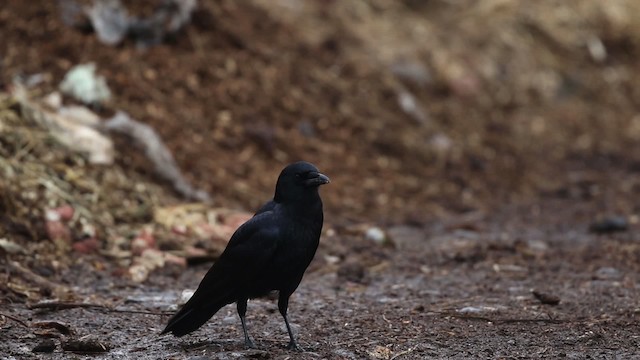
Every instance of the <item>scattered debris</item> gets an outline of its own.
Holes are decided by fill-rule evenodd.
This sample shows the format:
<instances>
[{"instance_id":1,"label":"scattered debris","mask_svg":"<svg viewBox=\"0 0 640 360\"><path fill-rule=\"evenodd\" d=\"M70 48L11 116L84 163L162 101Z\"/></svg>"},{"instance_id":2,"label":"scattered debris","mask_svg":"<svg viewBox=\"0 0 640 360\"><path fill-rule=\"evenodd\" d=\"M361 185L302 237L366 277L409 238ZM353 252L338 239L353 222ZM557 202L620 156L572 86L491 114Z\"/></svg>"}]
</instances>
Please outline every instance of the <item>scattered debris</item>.
<instances>
[{"instance_id":1,"label":"scattered debris","mask_svg":"<svg viewBox=\"0 0 640 360\"><path fill-rule=\"evenodd\" d=\"M97 167L88 166L86 158L74 151L89 152L88 163L109 164L113 163L113 149L111 141L96 129L100 123L99 117L86 108L78 106L62 107L61 95L55 92L40 99L31 98L24 87L16 83L10 96L2 97L2 118L0 129L0 169L4 180L0 184L0 203L6 211L4 218L14 231L18 229L32 239L49 239L39 251L45 252L37 261L46 263L68 258L65 254L72 250L84 254L95 253L106 248L105 254L114 255L128 266L145 253L143 248L135 248L135 255L127 249L128 242L118 243L122 237L109 234L133 233L153 220L153 210L172 198L165 194L161 187L138 175L127 173L121 166ZM15 293L35 300L52 291L56 294L63 289L54 284L46 283L46 278L26 272L25 267L14 267L13 272L26 281L18 280L8 282L7 287ZM159 264L168 263L186 265L186 259L171 253L156 254L149 251L141 261L154 264L134 273L143 275ZM0 252L19 254L19 250L5 234L5 230L0 229ZM75 135L69 135L69 131L92 135L84 140ZM196 190L191 191L198 199L206 199ZM60 263L63 268L68 265L68 260ZM225 230L219 232L227 236L226 224ZM20 117L19 108L25 116Z\"/></svg>"},{"instance_id":2,"label":"scattered debris","mask_svg":"<svg viewBox=\"0 0 640 360\"><path fill-rule=\"evenodd\" d=\"M131 242L131 249L133 253L138 255L146 249L151 248L157 248L157 243L156 239L153 234L153 230L151 226L142 228L135 238Z\"/></svg>"},{"instance_id":3,"label":"scattered debris","mask_svg":"<svg viewBox=\"0 0 640 360\"><path fill-rule=\"evenodd\" d=\"M252 217L251 213L221 208L210 208L200 203L195 203L156 208L154 212L154 222L162 227L161 229L169 232L179 239L190 239L200 244L198 248L186 246L182 255L188 257L195 257L206 256L216 258L222 253L232 235L237 228Z\"/></svg>"},{"instance_id":4,"label":"scattered debris","mask_svg":"<svg viewBox=\"0 0 640 360\"><path fill-rule=\"evenodd\" d=\"M108 130L124 134L133 139L138 145L142 147L147 157L154 166L155 170L162 178L171 183L176 191L186 198L210 203L211 199L206 191L194 188L184 177L180 171L170 151L164 144L156 132L150 126L133 119L126 112L119 111L110 119L104 123L104 128Z\"/></svg>"},{"instance_id":5,"label":"scattered debris","mask_svg":"<svg viewBox=\"0 0 640 360\"><path fill-rule=\"evenodd\" d=\"M192 297L195 292L195 290L188 289L182 291L179 298L177 302L177 305L183 305Z\"/></svg>"},{"instance_id":6,"label":"scattered debris","mask_svg":"<svg viewBox=\"0 0 640 360\"><path fill-rule=\"evenodd\" d=\"M35 303L28 304L28 309L37 309L51 311L56 311L68 309L79 308L106 308L106 306L104 305L88 303L72 302L56 300L46 300Z\"/></svg>"},{"instance_id":7,"label":"scattered debris","mask_svg":"<svg viewBox=\"0 0 640 360\"><path fill-rule=\"evenodd\" d=\"M415 350L416 346L404 350L396 353L390 358L390 360L394 360L402 356L409 354Z\"/></svg>"},{"instance_id":8,"label":"scattered debris","mask_svg":"<svg viewBox=\"0 0 640 360\"><path fill-rule=\"evenodd\" d=\"M45 339L41 341L32 349L32 352L37 353L50 353L54 351L56 347L56 342L52 339Z\"/></svg>"},{"instance_id":9,"label":"scattered debris","mask_svg":"<svg viewBox=\"0 0 640 360\"><path fill-rule=\"evenodd\" d=\"M92 336L88 335L78 339L73 339L62 341L61 345L63 350L65 351L84 354L87 353L101 353L108 352L110 348L109 344L95 338Z\"/></svg>"},{"instance_id":10,"label":"scattered debris","mask_svg":"<svg viewBox=\"0 0 640 360\"><path fill-rule=\"evenodd\" d=\"M454 144L450 137L443 133L437 133L429 138L428 142L431 147L437 154L442 155L449 153L452 148L453 148Z\"/></svg>"},{"instance_id":11,"label":"scattered debris","mask_svg":"<svg viewBox=\"0 0 640 360\"><path fill-rule=\"evenodd\" d=\"M94 0L91 6L83 8L74 0L61 0L61 15L65 24L79 26L83 24L80 14L84 13L102 43L113 46L120 43L129 37L135 41L138 48L146 48L159 44L167 37L177 32L190 22L192 12L196 9L197 0L163 0L150 16L143 18L130 15L127 9L120 0Z\"/></svg>"},{"instance_id":12,"label":"scattered debris","mask_svg":"<svg viewBox=\"0 0 640 360\"><path fill-rule=\"evenodd\" d=\"M199 203L185 204L163 207L159 207L154 210L154 222L175 234L193 237L202 240L212 241L212 249L221 251L225 248L228 241L235 230L243 223L250 219L253 215L250 213L221 208L211 208Z\"/></svg>"},{"instance_id":13,"label":"scattered debris","mask_svg":"<svg viewBox=\"0 0 640 360\"><path fill-rule=\"evenodd\" d=\"M58 321L39 321L41 322L36 322L32 324L32 328L33 327L44 329L52 329L57 331L61 334L65 335L69 335L73 333L73 331L69 325Z\"/></svg>"},{"instance_id":14,"label":"scattered debris","mask_svg":"<svg viewBox=\"0 0 640 360\"><path fill-rule=\"evenodd\" d=\"M385 244L388 240L388 236L387 235L381 228L377 227L372 227L368 229L367 230L365 234L365 238L374 242L380 245L381 245Z\"/></svg>"},{"instance_id":15,"label":"scattered debris","mask_svg":"<svg viewBox=\"0 0 640 360\"><path fill-rule=\"evenodd\" d=\"M71 243L72 238L70 229L68 223L71 219L73 215L73 208L71 208L71 214L64 214L65 216L56 209L45 209L44 215L45 227L48 238L55 241L59 241L67 245Z\"/></svg>"},{"instance_id":16,"label":"scattered debris","mask_svg":"<svg viewBox=\"0 0 640 360\"><path fill-rule=\"evenodd\" d=\"M601 267L596 270L596 271L594 275L594 280L618 280L622 278L623 274L617 269L613 267Z\"/></svg>"},{"instance_id":17,"label":"scattered debris","mask_svg":"<svg viewBox=\"0 0 640 360\"><path fill-rule=\"evenodd\" d=\"M4 251L5 253L10 254L25 254L26 250L21 246L20 245L5 238L0 238L0 249Z\"/></svg>"},{"instance_id":18,"label":"scattered debris","mask_svg":"<svg viewBox=\"0 0 640 360\"><path fill-rule=\"evenodd\" d=\"M165 263L165 253L159 250L151 248L144 249L141 254L133 259L133 264L128 271L131 279L136 282L142 282L147 279L150 273L155 269L163 267Z\"/></svg>"},{"instance_id":19,"label":"scattered debris","mask_svg":"<svg viewBox=\"0 0 640 360\"><path fill-rule=\"evenodd\" d=\"M399 89L397 93L397 100L400 108L419 124L425 124L428 120L428 115L415 97L412 93L405 89Z\"/></svg>"},{"instance_id":20,"label":"scattered debris","mask_svg":"<svg viewBox=\"0 0 640 360\"><path fill-rule=\"evenodd\" d=\"M402 80L405 80L418 86L421 88L426 88L433 80L431 75L426 67L421 63L416 61L400 60L393 63L390 68L392 73Z\"/></svg>"},{"instance_id":21,"label":"scattered debris","mask_svg":"<svg viewBox=\"0 0 640 360\"><path fill-rule=\"evenodd\" d=\"M603 63L607 58L607 50L604 44L600 38L596 36L592 36L587 39L586 44L589 53L593 60L599 63Z\"/></svg>"},{"instance_id":22,"label":"scattered debris","mask_svg":"<svg viewBox=\"0 0 640 360\"><path fill-rule=\"evenodd\" d=\"M387 360L391 359L391 357L393 353L391 349L387 347L378 345L371 350L367 352L370 357L374 359L380 359Z\"/></svg>"},{"instance_id":23,"label":"scattered debris","mask_svg":"<svg viewBox=\"0 0 640 360\"><path fill-rule=\"evenodd\" d=\"M92 6L85 8L85 11L96 33L99 40L103 43L109 45L116 45L123 41L128 31L129 21L127 12L119 0L109 0L107 1L94 1Z\"/></svg>"},{"instance_id":24,"label":"scattered debris","mask_svg":"<svg viewBox=\"0 0 640 360\"><path fill-rule=\"evenodd\" d=\"M498 309L494 307L486 306L467 306L457 310L458 313L463 314L476 314L481 313L494 312L498 311Z\"/></svg>"},{"instance_id":25,"label":"scattered debris","mask_svg":"<svg viewBox=\"0 0 640 360\"><path fill-rule=\"evenodd\" d=\"M70 289L64 285L55 283L35 273L29 269L25 267L16 261L9 261L8 264L11 271L18 275L22 278L27 280L31 283L37 285L41 292L43 291L62 297L66 294L70 293Z\"/></svg>"},{"instance_id":26,"label":"scattered debris","mask_svg":"<svg viewBox=\"0 0 640 360\"><path fill-rule=\"evenodd\" d=\"M164 312L150 311L146 310L114 308L114 307L103 304L83 302L62 301L56 300L47 300L27 305L27 308L32 310L37 309L45 311L57 311L76 308L97 309L105 312L122 313L141 314L163 316L172 313Z\"/></svg>"},{"instance_id":27,"label":"scattered debris","mask_svg":"<svg viewBox=\"0 0 640 360\"><path fill-rule=\"evenodd\" d=\"M504 272L519 273L527 273L529 269L523 266L522 266L511 264L494 264L493 263L492 268L496 273Z\"/></svg>"},{"instance_id":28,"label":"scattered debris","mask_svg":"<svg viewBox=\"0 0 640 360\"><path fill-rule=\"evenodd\" d=\"M63 93L74 98L87 105L103 104L109 101L111 97L111 92L104 77L96 74L96 63L88 63L86 64L80 64L73 67L68 71L59 87Z\"/></svg>"},{"instance_id":29,"label":"scattered debris","mask_svg":"<svg viewBox=\"0 0 640 360\"><path fill-rule=\"evenodd\" d=\"M626 231L628 228L628 223L627 219L621 216L607 216L595 222L590 225L589 230L594 233L600 234L604 234L618 232Z\"/></svg>"},{"instance_id":30,"label":"scattered debris","mask_svg":"<svg viewBox=\"0 0 640 360\"><path fill-rule=\"evenodd\" d=\"M23 112L32 120L50 131L57 140L72 150L88 154L90 163L106 165L113 163L114 150L112 141L97 130L104 129L124 134L130 137L144 150L147 157L151 162L159 176L171 183L176 191L186 198L210 203L211 199L206 191L194 188L184 177L178 167L171 153L154 130L149 126L133 119L123 112L119 112L113 117L102 123L97 115L85 108L76 106L62 107L59 94L53 93L40 102L30 99L24 87L17 82L14 87L14 95L21 105Z\"/></svg>"},{"instance_id":31,"label":"scattered debris","mask_svg":"<svg viewBox=\"0 0 640 360\"><path fill-rule=\"evenodd\" d=\"M401 351L394 353L391 348L383 346L377 345L374 349L367 352L371 359L390 360L394 360L403 356L409 354L415 350L415 347L408 348L407 350Z\"/></svg>"},{"instance_id":32,"label":"scattered debris","mask_svg":"<svg viewBox=\"0 0 640 360\"><path fill-rule=\"evenodd\" d=\"M0 313L0 317L4 317L12 320L27 328L29 328L29 326L27 323L20 319L14 316L3 313Z\"/></svg>"},{"instance_id":33,"label":"scattered debris","mask_svg":"<svg viewBox=\"0 0 640 360\"><path fill-rule=\"evenodd\" d=\"M557 296L552 294L540 292L535 290L532 291L533 296L543 304L550 305L558 305L561 301L560 297Z\"/></svg>"},{"instance_id":34,"label":"scattered debris","mask_svg":"<svg viewBox=\"0 0 640 360\"><path fill-rule=\"evenodd\" d=\"M165 266L166 262L183 266L214 261L224 250L233 233L240 225L252 217L252 214L225 209L212 209L201 203L196 203L154 208L153 222L159 227L149 226L141 229L131 240L129 244L130 251L124 257L133 256L128 273L135 282L143 282L154 269ZM163 247L169 248L165 251L159 249L157 235L173 237L177 243L163 241ZM172 251L173 246L178 249Z\"/></svg>"},{"instance_id":35,"label":"scattered debris","mask_svg":"<svg viewBox=\"0 0 640 360\"><path fill-rule=\"evenodd\" d=\"M342 235L348 235L357 236L379 245L393 247L395 247L395 243L387 231L377 226L371 224L365 223L357 223L359 224L350 225L340 230Z\"/></svg>"},{"instance_id":36,"label":"scattered debris","mask_svg":"<svg viewBox=\"0 0 640 360\"><path fill-rule=\"evenodd\" d=\"M98 239L94 237L89 237L79 241L74 242L72 245L73 250L79 253L83 254L87 254L96 253L102 247L102 243Z\"/></svg>"},{"instance_id":37,"label":"scattered debris","mask_svg":"<svg viewBox=\"0 0 640 360\"><path fill-rule=\"evenodd\" d=\"M340 281L348 281L354 283L363 284L367 284L366 277L367 272L365 267L361 264L357 262L352 262L350 263L345 263L338 268L337 273L337 279Z\"/></svg>"},{"instance_id":38,"label":"scattered debris","mask_svg":"<svg viewBox=\"0 0 640 360\"><path fill-rule=\"evenodd\" d=\"M528 258L539 258L543 256L548 253L549 249L549 245L545 241L536 239L531 239L527 240L517 240L514 245L515 245L515 250L520 254Z\"/></svg>"},{"instance_id":39,"label":"scattered debris","mask_svg":"<svg viewBox=\"0 0 640 360\"><path fill-rule=\"evenodd\" d=\"M49 289L47 288L42 288L28 283L19 279L14 279L16 280L8 281L6 284L7 289L14 293L23 297L28 300L38 299L41 298L41 293L43 290L48 293Z\"/></svg>"},{"instance_id":40,"label":"scattered debris","mask_svg":"<svg viewBox=\"0 0 640 360\"><path fill-rule=\"evenodd\" d=\"M40 101L30 98L25 87L15 82L13 95L20 105L24 116L47 130L62 144L68 148L84 154L88 154L89 161L94 164L107 165L113 162L114 151L112 141L94 128L100 120L88 110L80 110L76 107L70 108L62 107L56 97L60 97L55 93Z\"/></svg>"},{"instance_id":41,"label":"scattered debris","mask_svg":"<svg viewBox=\"0 0 640 360\"><path fill-rule=\"evenodd\" d=\"M448 243L442 246L444 252L453 260L460 263L467 262L472 263L481 261L487 258L488 253L486 244L481 243L476 239L472 237L465 237L466 234L473 235L473 232L461 231L457 231L454 237L451 238ZM497 270L501 270L499 266Z\"/></svg>"},{"instance_id":42,"label":"scattered debris","mask_svg":"<svg viewBox=\"0 0 640 360\"><path fill-rule=\"evenodd\" d=\"M66 222L72 220L73 216L75 212L73 206L67 204L51 209L45 209L45 216L48 221L62 221Z\"/></svg>"},{"instance_id":43,"label":"scattered debris","mask_svg":"<svg viewBox=\"0 0 640 360\"><path fill-rule=\"evenodd\" d=\"M325 262L329 265L335 265L341 262L341 258L339 256L331 255L325 255L324 258Z\"/></svg>"}]
</instances>

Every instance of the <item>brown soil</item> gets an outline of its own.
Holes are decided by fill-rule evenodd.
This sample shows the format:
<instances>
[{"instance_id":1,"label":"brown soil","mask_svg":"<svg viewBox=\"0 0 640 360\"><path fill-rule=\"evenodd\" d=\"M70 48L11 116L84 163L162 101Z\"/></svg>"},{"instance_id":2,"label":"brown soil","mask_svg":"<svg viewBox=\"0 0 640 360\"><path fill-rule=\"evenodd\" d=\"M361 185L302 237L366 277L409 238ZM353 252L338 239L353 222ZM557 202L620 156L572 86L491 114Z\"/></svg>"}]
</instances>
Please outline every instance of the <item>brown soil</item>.
<instances>
[{"instance_id":1,"label":"brown soil","mask_svg":"<svg viewBox=\"0 0 640 360\"><path fill-rule=\"evenodd\" d=\"M12 214L3 214L1 236L21 245L27 254L0 253L0 358L41 358L30 351L47 338L54 338L55 352L45 358L69 358L59 343L88 335L110 349L96 358L377 358L632 358L640 356L638 335L640 240L638 233L640 181L640 68L640 25L636 1L531 2L351 1L200 1L190 25L158 46L139 51L130 40L114 48L100 43L92 31L66 26L60 18L57 1L11 1L0 9L0 84L8 89L15 75L44 74L40 92L51 91L74 64L94 61L115 95L112 103L100 110L105 116L120 108L153 127L167 144L187 178L213 195L215 206L252 211L270 196L275 178L284 164L301 158L313 162L333 179L323 191L326 223L320 251L291 303L291 317L305 353L295 354L285 350L286 332L272 300L256 300L249 305L249 327L261 349L243 350L239 322L230 305L199 331L182 339L157 336L182 289L194 288L210 264L164 266L141 285L122 277L120 265L104 255L49 254L43 229L15 229ZM148 161L124 139L118 139L117 167L137 181L157 182ZM73 291L65 301L77 304L69 309L31 309L32 300L59 297L47 284L59 284ZM602 217L618 215L629 225L623 232L595 234L588 227ZM377 246L362 235L367 226L379 226L387 232L394 246ZM411 93L422 110L421 117L403 110L397 98ZM167 186L158 189L161 204L176 204L182 200ZM133 13L147 13L155 1L128 2ZM10 188L0 179L0 194ZM135 219L136 226L150 219Z\"/></svg>"}]
</instances>

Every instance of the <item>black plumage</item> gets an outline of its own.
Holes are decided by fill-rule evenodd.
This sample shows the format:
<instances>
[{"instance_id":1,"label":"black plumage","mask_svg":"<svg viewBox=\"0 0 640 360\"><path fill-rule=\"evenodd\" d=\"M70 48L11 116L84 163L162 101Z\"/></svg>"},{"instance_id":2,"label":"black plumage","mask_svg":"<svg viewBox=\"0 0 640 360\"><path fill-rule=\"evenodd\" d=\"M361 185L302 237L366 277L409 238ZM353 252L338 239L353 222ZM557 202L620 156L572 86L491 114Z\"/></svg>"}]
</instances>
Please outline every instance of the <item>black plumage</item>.
<instances>
[{"instance_id":1,"label":"black plumage","mask_svg":"<svg viewBox=\"0 0 640 360\"><path fill-rule=\"evenodd\" d=\"M329 183L329 178L319 172L315 166L306 162L296 162L284 168L277 181L274 198L262 206L251 219L238 228L231 238L225 250L207 273L191 298L171 319L162 334L170 332L176 336L183 336L199 328L225 305L236 302L243 329L246 345L251 348L253 344L249 337L246 326L245 317L248 299L264 296L275 290L279 293L278 308L285 321L290 339L289 347L298 349L287 315L289 297L297 288L318 247L323 221L322 202L318 192L318 186Z\"/></svg>"}]
</instances>

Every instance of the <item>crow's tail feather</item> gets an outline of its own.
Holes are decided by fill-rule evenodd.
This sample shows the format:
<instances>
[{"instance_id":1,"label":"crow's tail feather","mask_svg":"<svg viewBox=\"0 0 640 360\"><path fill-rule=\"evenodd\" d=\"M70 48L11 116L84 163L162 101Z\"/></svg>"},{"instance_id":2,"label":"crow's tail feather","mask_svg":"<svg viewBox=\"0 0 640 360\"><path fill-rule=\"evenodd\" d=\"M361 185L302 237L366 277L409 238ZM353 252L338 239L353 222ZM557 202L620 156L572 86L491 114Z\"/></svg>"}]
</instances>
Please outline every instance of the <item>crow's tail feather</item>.
<instances>
[{"instance_id":1,"label":"crow's tail feather","mask_svg":"<svg viewBox=\"0 0 640 360\"><path fill-rule=\"evenodd\" d=\"M183 336L196 330L206 322L222 307L226 305L226 303L222 303L198 307L191 306L187 303L182 309L171 318L168 324L161 334L171 332L174 336L179 337Z\"/></svg>"}]
</instances>

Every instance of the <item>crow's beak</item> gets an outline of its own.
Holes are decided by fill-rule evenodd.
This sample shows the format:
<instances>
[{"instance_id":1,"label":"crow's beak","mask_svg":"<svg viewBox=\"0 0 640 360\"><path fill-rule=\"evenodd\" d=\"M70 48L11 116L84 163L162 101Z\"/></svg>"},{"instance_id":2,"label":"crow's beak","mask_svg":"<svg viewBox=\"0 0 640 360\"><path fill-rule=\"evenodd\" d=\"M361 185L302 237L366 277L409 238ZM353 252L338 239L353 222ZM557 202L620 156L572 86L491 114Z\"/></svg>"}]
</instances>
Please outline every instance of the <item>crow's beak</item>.
<instances>
[{"instance_id":1,"label":"crow's beak","mask_svg":"<svg viewBox=\"0 0 640 360\"><path fill-rule=\"evenodd\" d=\"M318 186L330 183L330 178L325 175L321 173L317 172L313 172L309 174L309 178L307 178L304 182L305 186L311 187L312 186Z\"/></svg>"}]
</instances>

